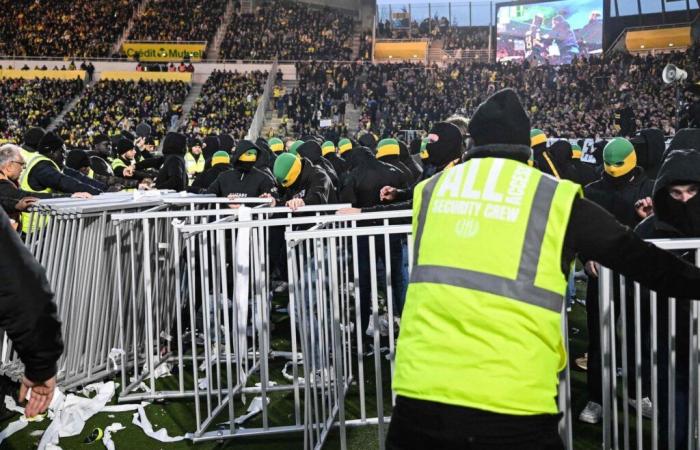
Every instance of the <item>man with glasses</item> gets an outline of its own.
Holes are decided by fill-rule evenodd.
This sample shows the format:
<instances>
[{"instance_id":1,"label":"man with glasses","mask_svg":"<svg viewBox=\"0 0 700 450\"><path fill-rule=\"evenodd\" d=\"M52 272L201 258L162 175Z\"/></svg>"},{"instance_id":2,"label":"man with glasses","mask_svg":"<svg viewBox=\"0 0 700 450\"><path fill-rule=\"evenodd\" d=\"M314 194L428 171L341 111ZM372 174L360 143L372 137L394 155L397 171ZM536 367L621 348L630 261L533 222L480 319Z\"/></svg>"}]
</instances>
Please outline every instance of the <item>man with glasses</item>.
<instances>
[{"instance_id":1,"label":"man with glasses","mask_svg":"<svg viewBox=\"0 0 700 450\"><path fill-rule=\"evenodd\" d=\"M47 198L62 197L67 195L59 194L30 192L20 189L18 181L21 173L26 168L27 164L22 155L21 148L13 144L7 144L0 147L0 204L10 218L12 226L16 229L20 228L21 218L21 212L23 212L41 198ZM85 194L74 194L73 197L81 197Z\"/></svg>"}]
</instances>

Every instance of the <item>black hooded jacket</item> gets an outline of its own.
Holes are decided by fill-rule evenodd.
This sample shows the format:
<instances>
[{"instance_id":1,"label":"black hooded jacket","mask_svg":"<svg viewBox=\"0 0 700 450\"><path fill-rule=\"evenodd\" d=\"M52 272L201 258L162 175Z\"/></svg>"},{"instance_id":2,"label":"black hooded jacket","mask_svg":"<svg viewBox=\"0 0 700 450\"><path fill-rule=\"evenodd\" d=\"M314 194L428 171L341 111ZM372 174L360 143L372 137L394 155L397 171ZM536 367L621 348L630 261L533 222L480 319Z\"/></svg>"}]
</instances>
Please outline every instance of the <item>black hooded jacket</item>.
<instances>
[{"instance_id":1,"label":"black hooded jacket","mask_svg":"<svg viewBox=\"0 0 700 450\"><path fill-rule=\"evenodd\" d=\"M337 203L336 191L326 171L313 164L307 158L302 158L302 169L298 179L293 185L288 187L284 192L282 196L282 203L295 198L299 198L303 199L306 205L316 205Z\"/></svg>"},{"instance_id":2,"label":"black hooded jacket","mask_svg":"<svg viewBox=\"0 0 700 450\"><path fill-rule=\"evenodd\" d=\"M350 170L350 166L348 162L343 158L334 152L326 155L323 158L330 162L339 180L344 180L345 176Z\"/></svg>"},{"instance_id":3,"label":"black hooded jacket","mask_svg":"<svg viewBox=\"0 0 700 450\"><path fill-rule=\"evenodd\" d=\"M408 168L411 173L412 177L412 183L414 183L420 179L423 171L423 169L419 163L412 157L406 144L401 141L399 141L400 152L399 157L400 161ZM417 139L413 141L418 143L418 150L420 147L420 140Z\"/></svg>"},{"instance_id":4,"label":"black hooded jacket","mask_svg":"<svg viewBox=\"0 0 700 450\"><path fill-rule=\"evenodd\" d=\"M648 178L642 168L638 166L625 176L614 178L604 172L599 180L592 183L585 187L584 191L587 198L601 206L613 215L618 221L632 228L636 226L641 220L636 211L634 205L639 200L651 196L654 182Z\"/></svg>"},{"instance_id":5,"label":"black hooded jacket","mask_svg":"<svg viewBox=\"0 0 700 450\"><path fill-rule=\"evenodd\" d=\"M409 169L400 159L400 155L389 155L378 159L378 160L395 168L399 171L401 178L400 185L405 186L409 186L413 184L414 177L412 173Z\"/></svg>"},{"instance_id":6,"label":"black hooded jacket","mask_svg":"<svg viewBox=\"0 0 700 450\"><path fill-rule=\"evenodd\" d=\"M219 163L206 169L201 173L196 176L191 186L187 187L187 191L193 193L206 193L207 190L222 173L232 169L231 164Z\"/></svg>"},{"instance_id":7,"label":"black hooded jacket","mask_svg":"<svg viewBox=\"0 0 700 450\"><path fill-rule=\"evenodd\" d=\"M330 179L333 186L337 190L340 185L338 176L330 161L322 156L321 146L316 141L307 141L298 148L298 154L320 168L325 171Z\"/></svg>"},{"instance_id":8,"label":"black hooded jacket","mask_svg":"<svg viewBox=\"0 0 700 450\"><path fill-rule=\"evenodd\" d=\"M358 148L353 152L351 162L351 170L346 183L343 187L339 196L341 203L350 203L355 207L362 208L374 206L381 203L379 198L380 190L385 186L405 187L404 175L396 168L375 158L371 151L367 148Z\"/></svg>"},{"instance_id":9,"label":"black hooded jacket","mask_svg":"<svg viewBox=\"0 0 700 450\"><path fill-rule=\"evenodd\" d=\"M176 151L169 151L164 148L163 153L165 157L163 164L160 169L156 178L155 185L156 189L166 189L173 190L177 192L184 191L188 185L188 178L184 154Z\"/></svg>"},{"instance_id":10,"label":"black hooded jacket","mask_svg":"<svg viewBox=\"0 0 700 450\"><path fill-rule=\"evenodd\" d=\"M693 149L700 152L700 129L683 129L678 131L671 141L662 158L662 161L665 160L669 153L674 150L683 149Z\"/></svg>"},{"instance_id":11,"label":"black hooded jacket","mask_svg":"<svg viewBox=\"0 0 700 450\"><path fill-rule=\"evenodd\" d=\"M660 129L655 128L641 129L631 140L634 146L637 157L637 164L643 168L647 176L651 179L655 179L659 169L663 161L663 157L665 150L665 141L663 133Z\"/></svg>"},{"instance_id":12,"label":"black hooded jacket","mask_svg":"<svg viewBox=\"0 0 700 450\"><path fill-rule=\"evenodd\" d=\"M241 197L258 197L263 194L269 193L276 197L277 193L276 184L269 174L257 167L264 152L257 148L252 142L246 141L240 141L231 158L233 165L233 169L225 171L219 175L213 183L208 188L207 192L214 194L218 197L226 197L231 194L234 194ZM255 163L238 161L240 157L251 148L258 150L258 158Z\"/></svg>"}]
</instances>

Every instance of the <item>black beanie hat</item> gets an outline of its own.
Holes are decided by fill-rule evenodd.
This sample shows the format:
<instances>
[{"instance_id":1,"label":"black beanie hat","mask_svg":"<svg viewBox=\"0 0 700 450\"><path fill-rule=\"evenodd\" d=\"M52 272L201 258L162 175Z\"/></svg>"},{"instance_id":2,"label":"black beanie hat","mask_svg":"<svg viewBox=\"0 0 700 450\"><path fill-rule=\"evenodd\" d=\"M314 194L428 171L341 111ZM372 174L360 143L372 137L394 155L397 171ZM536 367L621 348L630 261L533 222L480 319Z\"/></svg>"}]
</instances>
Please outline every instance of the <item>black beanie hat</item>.
<instances>
[{"instance_id":1,"label":"black beanie hat","mask_svg":"<svg viewBox=\"0 0 700 450\"><path fill-rule=\"evenodd\" d=\"M428 156L427 162L437 167L441 167L461 157L463 148L462 139L462 135L458 127L448 122L439 122L434 125L429 134L428 139L431 141L427 144Z\"/></svg>"},{"instance_id":2,"label":"black beanie hat","mask_svg":"<svg viewBox=\"0 0 700 450\"><path fill-rule=\"evenodd\" d=\"M228 153L231 153L235 145L234 140L230 135L226 134L218 135L219 149Z\"/></svg>"},{"instance_id":3,"label":"black beanie hat","mask_svg":"<svg viewBox=\"0 0 700 450\"><path fill-rule=\"evenodd\" d=\"M151 128L147 123L143 122L140 123L140 124L136 126L135 131L137 136L139 137L143 137L145 138L150 136L151 132Z\"/></svg>"},{"instance_id":4,"label":"black beanie hat","mask_svg":"<svg viewBox=\"0 0 700 450\"><path fill-rule=\"evenodd\" d=\"M215 152L220 151L220 142L218 137L214 135L210 135L205 138L204 141L203 155L207 160L211 158Z\"/></svg>"},{"instance_id":5,"label":"black beanie hat","mask_svg":"<svg viewBox=\"0 0 700 450\"><path fill-rule=\"evenodd\" d=\"M30 127L25 133L23 137L23 143L22 147L27 150L35 152L41 140L46 133L44 129L39 127Z\"/></svg>"},{"instance_id":6,"label":"black beanie hat","mask_svg":"<svg viewBox=\"0 0 700 450\"><path fill-rule=\"evenodd\" d=\"M493 144L509 144L530 146L530 121L514 89L507 88L497 92L491 96L477 108L469 124L469 132L477 146Z\"/></svg>"},{"instance_id":7,"label":"black beanie hat","mask_svg":"<svg viewBox=\"0 0 700 450\"><path fill-rule=\"evenodd\" d=\"M133 149L134 149L134 145L132 141L128 139L124 138L121 138L118 142L116 148L117 155L121 156L122 155L127 152Z\"/></svg>"},{"instance_id":8,"label":"black beanie hat","mask_svg":"<svg viewBox=\"0 0 700 450\"><path fill-rule=\"evenodd\" d=\"M48 154L54 152L63 148L64 143L63 139L54 132L53 131L49 131L42 137L37 147L37 151L42 154Z\"/></svg>"},{"instance_id":9,"label":"black beanie hat","mask_svg":"<svg viewBox=\"0 0 700 450\"><path fill-rule=\"evenodd\" d=\"M184 156L186 152L187 148L187 139L185 135L181 133L173 132L168 132L165 137L163 141L163 146L162 150L164 155L179 155Z\"/></svg>"},{"instance_id":10,"label":"black beanie hat","mask_svg":"<svg viewBox=\"0 0 700 450\"><path fill-rule=\"evenodd\" d=\"M197 146L201 147L202 146L202 142L201 139L197 138L192 138L188 140L188 146L190 149Z\"/></svg>"},{"instance_id":11,"label":"black beanie hat","mask_svg":"<svg viewBox=\"0 0 700 450\"><path fill-rule=\"evenodd\" d=\"M87 153L83 150L73 150L68 153L65 163L66 166L75 170L79 170L84 167L90 167L90 160Z\"/></svg>"},{"instance_id":12,"label":"black beanie hat","mask_svg":"<svg viewBox=\"0 0 700 450\"><path fill-rule=\"evenodd\" d=\"M135 135L129 131L127 130L122 130L121 133L121 137L129 140L133 142L135 139Z\"/></svg>"},{"instance_id":13,"label":"black beanie hat","mask_svg":"<svg viewBox=\"0 0 700 450\"><path fill-rule=\"evenodd\" d=\"M97 134L93 139L93 145L95 145L95 146L100 144L103 142L109 142L110 140L108 136L101 134Z\"/></svg>"}]
</instances>

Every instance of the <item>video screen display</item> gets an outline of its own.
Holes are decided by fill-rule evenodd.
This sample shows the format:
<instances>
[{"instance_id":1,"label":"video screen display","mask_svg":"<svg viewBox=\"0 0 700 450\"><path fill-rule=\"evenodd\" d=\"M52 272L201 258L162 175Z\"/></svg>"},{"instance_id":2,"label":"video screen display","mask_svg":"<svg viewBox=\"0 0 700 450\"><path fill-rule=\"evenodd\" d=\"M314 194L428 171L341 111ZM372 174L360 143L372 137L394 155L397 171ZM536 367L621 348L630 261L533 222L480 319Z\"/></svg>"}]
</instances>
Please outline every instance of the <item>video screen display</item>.
<instances>
[{"instance_id":1,"label":"video screen display","mask_svg":"<svg viewBox=\"0 0 700 450\"><path fill-rule=\"evenodd\" d=\"M512 6L499 6L497 13L497 61L519 61L526 60L535 65L541 65L547 62L552 65L569 64L576 56L587 56L601 53L603 30L602 0L560 0Z\"/></svg>"}]
</instances>

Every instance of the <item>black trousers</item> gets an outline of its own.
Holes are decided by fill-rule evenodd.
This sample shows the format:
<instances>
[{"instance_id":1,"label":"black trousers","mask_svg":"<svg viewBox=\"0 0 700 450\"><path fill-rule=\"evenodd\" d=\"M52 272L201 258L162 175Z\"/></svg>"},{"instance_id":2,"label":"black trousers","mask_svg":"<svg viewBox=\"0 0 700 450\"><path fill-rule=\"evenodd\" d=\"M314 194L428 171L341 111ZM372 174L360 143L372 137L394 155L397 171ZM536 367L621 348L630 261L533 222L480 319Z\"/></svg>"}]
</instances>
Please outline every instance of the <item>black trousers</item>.
<instances>
[{"instance_id":1,"label":"black trousers","mask_svg":"<svg viewBox=\"0 0 700 450\"><path fill-rule=\"evenodd\" d=\"M560 415L550 415L518 416L494 413L480 410L397 396L387 437L387 449L392 450L423 449L438 450L512 450L563 450L563 445L558 432L558 423Z\"/></svg>"}]
</instances>

